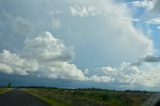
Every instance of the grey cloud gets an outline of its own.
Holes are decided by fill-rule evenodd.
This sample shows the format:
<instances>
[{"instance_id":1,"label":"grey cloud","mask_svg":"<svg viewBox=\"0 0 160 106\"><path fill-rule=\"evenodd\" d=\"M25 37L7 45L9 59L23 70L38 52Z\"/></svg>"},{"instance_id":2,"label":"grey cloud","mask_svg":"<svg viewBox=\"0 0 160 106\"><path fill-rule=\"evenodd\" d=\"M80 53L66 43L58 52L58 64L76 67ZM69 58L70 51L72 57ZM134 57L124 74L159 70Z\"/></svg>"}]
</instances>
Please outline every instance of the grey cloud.
<instances>
[{"instance_id":1,"label":"grey cloud","mask_svg":"<svg viewBox=\"0 0 160 106\"><path fill-rule=\"evenodd\" d=\"M13 29L14 30L22 35L29 35L27 36L32 35L34 28L30 21L21 17L16 17L14 20L12 25Z\"/></svg>"},{"instance_id":2,"label":"grey cloud","mask_svg":"<svg viewBox=\"0 0 160 106\"><path fill-rule=\"evenodd\" d=\"M154 6L152 10L154 12L158 13L160 16L160 0L154 0L155 2Z\"/></svg>"},{"instance_id":3,"label":"grey cloud","mask_svg":"<svg viewBox=\"0 0 160 106\"><path fill-rule=\"evenodd\" d=\"M151 7L150 8L147 12L149 18L155 18L160 16L160 1L158 0L150 0L149 2L151 3Z\"/></svg>"},{"instance_id":4,"label":"grey cloud","mask_svg":"<svg viewBox=\"0 0 160 106\"><path fill-rule=\"evenodd\" d=\"M160 57L157 57L149 55L147 56L146 56L140 60L144 61L142 62L160 62Z\"/></svg>"},{"instance_id":5,"label":"grey cloud","mask_svg":"<svg viewBox=\"0 0 160 106\"><path fill-rule=\"evenodd\" d=\"M147 63L151 63L160 62L160 56L156 56L158 57L152 55L148 55L146 56L141 58L136 62L129 64L132 66L140 66L141 64L146 62Z\"/></svg>"}]
</instances>

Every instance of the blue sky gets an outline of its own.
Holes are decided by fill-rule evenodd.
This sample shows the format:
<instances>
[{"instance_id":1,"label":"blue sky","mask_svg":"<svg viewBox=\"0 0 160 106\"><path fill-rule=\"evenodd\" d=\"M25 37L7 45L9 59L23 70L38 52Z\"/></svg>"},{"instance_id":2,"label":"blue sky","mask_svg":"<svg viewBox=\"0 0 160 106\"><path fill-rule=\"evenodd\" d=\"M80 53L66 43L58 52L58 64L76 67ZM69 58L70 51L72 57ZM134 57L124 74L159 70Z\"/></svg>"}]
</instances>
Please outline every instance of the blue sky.
<instances>
[{"instance_id":1,"label":"blue sky","mask_svg":"<svg viewBox=\"0 0 160 106\"><path fill-rule=\"evenodd\" d=\"M103 0L99 1L93 0L72 0L68 1L60 0L59 1L53 0L16 0L12 1L6 0L0 0L0 79L4 82L0 82L1 86L8 82L12 82L16 85L39 85L65 87L92 87L116 89L159 90L160 79L158 77L160 74L160 65L159 63L160 59L159 55L160 49L159 37L160 27L159 7L160 3L158 0L154 0L150 1L146 0L135 0L131 1L123 0L119 1L115 0Z\"/></svg>"}]
</instances>

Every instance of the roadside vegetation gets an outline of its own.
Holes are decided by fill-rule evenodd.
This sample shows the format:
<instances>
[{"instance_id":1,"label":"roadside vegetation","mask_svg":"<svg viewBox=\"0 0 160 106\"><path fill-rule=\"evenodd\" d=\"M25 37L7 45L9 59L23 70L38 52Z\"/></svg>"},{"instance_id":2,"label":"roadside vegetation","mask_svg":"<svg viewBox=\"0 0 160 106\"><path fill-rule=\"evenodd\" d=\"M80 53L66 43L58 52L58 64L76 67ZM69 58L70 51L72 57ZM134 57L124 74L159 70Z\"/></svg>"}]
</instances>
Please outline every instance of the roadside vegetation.
<instances>
[{"instance_id":1,"label":"roadside vegetation","mask_svg":"<svg viewBox=\"0 0 160 106\"><path fill-rule=\"evenodd\" d=\"M67 89L49 88L26 88L25 91L48 103L52 106L141 106L144 101L145 101L155 93L149 92L131 91L113 91L109 90L93 89Z\"/></svg>"},{"instance_id":2,"label":"roadside vegetation","mask_svg":"<svg viewBox=\"0 0 160 106\"><path fill-rule=\"evenodd\" d=\"M7 92L11 90L11 88L0 88L0 94L6 93Z\"/></svg>"},{"instance_id":3,"label":"roadside vegetation","mask_svg":"<svg viewBox=\"0 0 160 106\"><path fill-rule=\"evenodd\" d=\"M2 94L7 92L13 89L12 86L11 82L9 82L7 86L3 87L0 87L0 94Z\"/></svg>"}]
</instances>

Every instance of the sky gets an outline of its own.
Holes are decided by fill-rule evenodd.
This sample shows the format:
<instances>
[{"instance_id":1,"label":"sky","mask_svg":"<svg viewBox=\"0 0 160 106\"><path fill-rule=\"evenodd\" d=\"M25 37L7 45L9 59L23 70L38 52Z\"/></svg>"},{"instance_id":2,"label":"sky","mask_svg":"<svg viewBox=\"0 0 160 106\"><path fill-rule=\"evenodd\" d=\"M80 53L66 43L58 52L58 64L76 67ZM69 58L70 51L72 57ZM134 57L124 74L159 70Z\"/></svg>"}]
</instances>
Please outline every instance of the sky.
<instances>
[{"instance_id":1,"label":"sky","mask_svg":"<svg viewBox=\"0 0 160 106\"><path fill-rule=\"evenodd\" d=\"M160 29L160 0L81 0L70 0L66 1L62 0L4 0L0 0L0 85L3 86L10 82L16 86L27 86L31 85L42 86L48 86L70 88L86 88L91 87L107 89L124 90L128 89L131 90L145 90L160 91L160 77L160 35L159 37Z\"/></svg>"}]
</instances>

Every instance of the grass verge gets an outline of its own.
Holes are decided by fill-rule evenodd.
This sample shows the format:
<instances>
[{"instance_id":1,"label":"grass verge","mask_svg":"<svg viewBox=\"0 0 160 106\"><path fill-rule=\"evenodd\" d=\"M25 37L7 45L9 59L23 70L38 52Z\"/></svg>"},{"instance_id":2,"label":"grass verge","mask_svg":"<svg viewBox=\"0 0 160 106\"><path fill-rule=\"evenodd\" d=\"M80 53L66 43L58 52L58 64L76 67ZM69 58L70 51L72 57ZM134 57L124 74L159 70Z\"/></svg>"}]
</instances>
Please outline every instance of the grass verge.
<instances>
[{"instance_id":1,"label":"grass verge","mask_svg":"<svg viewBox=\"0 0 160 106\"><path fill-rule=\"evenodd\" d=\"M0 94L6 93L7 92L13 89L11 88L0 88Z\"/></svg>"},{"instance_id":2,"label":"grass verge","mask_svg":"<svg viewBox=\"0 0 160 106\"><path fill-rule=\"evenodd\" d=\"M68 106L58 101L53 98L51 98L41 94L38 90L32 89L24 89L24 91L32 95L45 102L52 106Z\"/></svg>"},{"instance_id":3,"label":"grass verge","mask_svg":"<svg viewBox=\"0 0 160 106\"><path fill-rule=\"evenodd\" d=\"M89 89L64 89L54 88L56 89L48 88L29 88L25 89L25 91L34 96L44 101L52 106L141 106L143 102L147 100L153 93L147 92L140 92L134 91L136 92L124 91L113 91L107 90Z\"/></svg>"}]
</instances>

